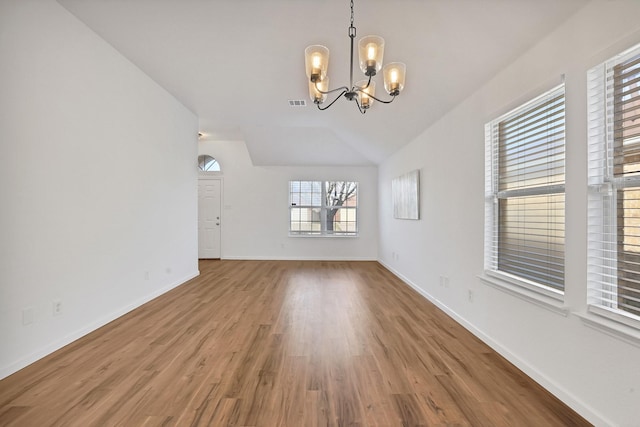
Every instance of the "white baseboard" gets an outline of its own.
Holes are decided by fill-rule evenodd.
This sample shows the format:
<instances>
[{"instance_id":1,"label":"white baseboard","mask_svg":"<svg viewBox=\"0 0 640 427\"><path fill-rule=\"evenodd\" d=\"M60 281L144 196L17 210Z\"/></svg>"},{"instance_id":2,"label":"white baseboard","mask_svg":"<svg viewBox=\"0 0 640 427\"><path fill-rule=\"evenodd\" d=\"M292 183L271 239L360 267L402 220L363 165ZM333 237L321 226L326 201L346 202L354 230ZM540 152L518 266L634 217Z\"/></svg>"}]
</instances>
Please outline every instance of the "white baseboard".
<instances>
[{"instance_id":1,"label":"white baseboard","mask_svg":"<svg viewBox=\"0 0 640 427\"><path fill-rule=\"evenodd\" d=\"M456 312L421 288L399 272L380 259L377 261L388 270L425 298L431 302L470 332L543 387L594 425L599 426L611 426L615 424L606 419L571 393L565 389L518 356L510 351L507 347L495 340L485 332L480 330Z\"/></svg>"},{"instance_id":2,"label":"white baseboard","mask_svg":"<svg viewBox=\"0 0 640 427\"><path fill-rule=\"evenodd\" d=\"M196 272L186 276L131 303L69 334L48 344L34 352L4 367L0 368L0 380L35 362L103 326L167 292L184 283L198 276L200 274L197 270Z\"/></svg>"},{"instance_id":3,"label":"white baseboard","mask_svg":"<svg viewBox=\"0 0 640 427\"><path fill-rule=\"evenodd\" d=\"M379 261L374 257L330 257L324 256L310 257L304 256L300 257L296 256L222 256L222 260L261 260L268 261Z\"/></svg>"}]
</instances>

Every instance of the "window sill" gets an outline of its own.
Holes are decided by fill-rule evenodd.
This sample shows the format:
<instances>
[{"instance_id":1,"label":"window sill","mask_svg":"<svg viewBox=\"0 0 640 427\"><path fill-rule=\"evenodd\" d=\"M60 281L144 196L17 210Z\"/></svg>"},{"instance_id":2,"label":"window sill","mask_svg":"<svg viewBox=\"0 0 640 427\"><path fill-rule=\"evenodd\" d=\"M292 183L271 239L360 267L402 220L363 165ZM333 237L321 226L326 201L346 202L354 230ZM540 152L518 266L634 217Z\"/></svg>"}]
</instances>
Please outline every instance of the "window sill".
<instances>
[{"instance_id":1,"label":"window sill","mask_svg":"<svg viewBox=\"0 0 640 427\"><path fill-rule=\"evenodd\" d=\"M477 276L483 283L504 292L528 302L534 304L565 317L569 315L569 310L564 304L564 295L562 292L536 286L500 273L485 271L484 274Z\"/></svg>"},{"instance_id":2,"label":"window sill","mask_svg":"<svg viewBox=\"0 0 640 427\"><path fill-rule=\"evenodd\" d=\"M356 238L360 236L357 234L316 234L294 233L289 233L288 237L297 238Z\"/></svg>"},{"instance_id":3,"label":"window sill","mask_svg":"<svg viewBox=\"0 0 640 427\"><path fill-rule=\"evenodd\" d=\"M579 312L573 313L579 317L586 326L638 347L640 347L640 322L624 315L618 314L615 310L611 310L597 306L589 305L586 313Z\"/></svg>"}]
</instances>

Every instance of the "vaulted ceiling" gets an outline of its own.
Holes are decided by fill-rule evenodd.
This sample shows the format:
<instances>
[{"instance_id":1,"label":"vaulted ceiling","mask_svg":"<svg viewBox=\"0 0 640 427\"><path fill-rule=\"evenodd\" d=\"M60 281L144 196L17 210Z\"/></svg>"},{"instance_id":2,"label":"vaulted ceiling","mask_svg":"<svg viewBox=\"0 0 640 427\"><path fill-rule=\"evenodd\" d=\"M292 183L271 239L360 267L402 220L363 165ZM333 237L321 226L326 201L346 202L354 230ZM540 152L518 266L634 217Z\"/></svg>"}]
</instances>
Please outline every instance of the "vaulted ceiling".
<instances>
[{"instance_id":1,"label":"vaulted ceiling","mask_svg":"<svg viewBox=\"0 0 640 427\"><path fill-rule=\"evenodd\" d=\"M358 38L374 33L386 39L384 62L399 61L407 64L406 88L393 104L375 103L365 115L360 114L353 102L343 99L322 113L310 102L304 64L304 48L312 44L323 44L330 49L329 74L332 86L349 85L349 0L57 0L65 7L197 115L200 121L200 129L209 139L244 140L255 165L365 165L378 163L412 140L499 71L586 4L583 0L355 0L355 24ZM288 100L307 99L307 107L290 107ZM384 96L380 74L376 94ZM354 80L360 79L360 71L356 68Z\"/></svg>"}]
</instances>

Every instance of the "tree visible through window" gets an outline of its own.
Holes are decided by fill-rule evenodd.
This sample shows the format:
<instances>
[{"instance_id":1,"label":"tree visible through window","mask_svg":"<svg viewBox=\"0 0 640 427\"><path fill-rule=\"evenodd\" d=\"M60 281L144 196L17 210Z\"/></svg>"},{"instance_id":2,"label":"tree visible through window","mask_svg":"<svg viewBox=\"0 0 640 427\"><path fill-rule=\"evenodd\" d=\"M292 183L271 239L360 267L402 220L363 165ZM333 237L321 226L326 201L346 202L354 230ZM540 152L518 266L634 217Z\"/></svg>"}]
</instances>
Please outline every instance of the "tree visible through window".
<instances>
[{"instance_id":1,"label":"tree visible through window","mask_svg":"<svg viewBox=\"0 0 640 427\"><path fill-rule=\"evenodd\" d=\"M357 193L358 183L349 181L290 181L289 186L290 215L289 228L290 234L309 235L341 235L350 236L357 235Z\"/></svg>"}]
</instances>

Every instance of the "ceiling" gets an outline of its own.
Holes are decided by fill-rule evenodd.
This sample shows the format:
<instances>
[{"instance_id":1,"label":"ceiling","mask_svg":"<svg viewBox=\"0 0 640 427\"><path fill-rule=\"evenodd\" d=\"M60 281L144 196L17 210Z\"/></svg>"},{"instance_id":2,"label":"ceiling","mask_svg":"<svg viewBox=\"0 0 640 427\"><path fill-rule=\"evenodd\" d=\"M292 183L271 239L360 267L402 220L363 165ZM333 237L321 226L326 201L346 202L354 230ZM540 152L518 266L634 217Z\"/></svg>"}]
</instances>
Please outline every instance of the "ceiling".
<instances>
[{"instance_id":1,"label":"ceiling","mask_svg":"<svg viewBox=\"0 0 640 427\"><path fill-rule=\"evenodd\" d=\"M332 87L349 85L349 0L57 0L66 8L185 105L199 117L200 129L208 139L244 140L255 165L368 165L378 163L412 140L504 67L586 4L584 0L355 0L356 39L373 33L386 38L384 62L401 61L407 64L406 87L391 105L375 103L364 116L359 113L354 103L342 99L322 113L310 102L304 64L304 48L312 44L323 44L330 49L329 75ZM290 107L288 100L307 99L307 107ZM379 74L377 95L384 96ZM355 69L354 80L361 79L361 71Z\"/></svg>"}]
</instances>

